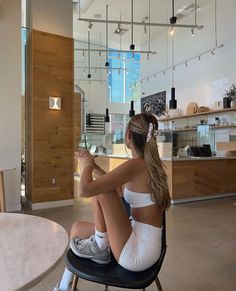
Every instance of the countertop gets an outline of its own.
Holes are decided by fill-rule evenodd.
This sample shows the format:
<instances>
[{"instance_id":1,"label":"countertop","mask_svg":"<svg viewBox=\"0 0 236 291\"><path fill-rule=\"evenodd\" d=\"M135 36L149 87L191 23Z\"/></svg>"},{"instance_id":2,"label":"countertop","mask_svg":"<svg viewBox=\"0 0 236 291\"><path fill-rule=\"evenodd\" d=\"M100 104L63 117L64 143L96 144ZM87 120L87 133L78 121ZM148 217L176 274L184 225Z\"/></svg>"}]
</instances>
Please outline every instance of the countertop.
<instances>
[{"instance_id":1,"label":"countertop","mask_svg":"<svg viewBox=\"0 0 236 291\"><path fill-rule=\"evenodd\" d=\"M236 159L236 156L213 156L211 157L183 157L179 158L175 157L169 158L163 158L160 160L167 161L195 161L204 160L202 161L209 160L229 160ZM117 158L124 159L128 159L132 157L121 155L116 155L108 154L110 155L102 154L96 154L97 157Z\"/></svg>"},{"instance_id":2,"label":"countertop","mask_svg":"<svg viewBox=\"0 0 236 291\"><path fill-rule=\"evenodd\" d=\"M230 160L235 159L236 161L236 156L214 156L212 157L188 157L184 158L184 157L179 158L175 157L169 158L162 158L163 161L199 161L203 160L201 161L210 160L225 160L229 159Z\"/></svg>"}]
</instances>

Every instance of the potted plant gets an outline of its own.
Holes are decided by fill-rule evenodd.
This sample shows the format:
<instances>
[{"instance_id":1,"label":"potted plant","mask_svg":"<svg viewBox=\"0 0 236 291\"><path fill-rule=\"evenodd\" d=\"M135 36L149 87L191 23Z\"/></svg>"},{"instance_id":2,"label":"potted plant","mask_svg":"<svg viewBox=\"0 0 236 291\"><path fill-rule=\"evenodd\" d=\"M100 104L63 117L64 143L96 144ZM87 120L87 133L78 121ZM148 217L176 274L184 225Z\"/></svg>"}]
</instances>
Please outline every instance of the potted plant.
<instances>
[{"instance_id":1,"label":"potted plant","mask_svg":"<svg viewBox=\"0 0 236 291\"><path fill-rule=\"evenodd\" d=\"M236 107L236 87L233 83L232 85L229 89L229 90L225 92L224 96L223 101L224 108Z\"/></svg>"}]
</instances>

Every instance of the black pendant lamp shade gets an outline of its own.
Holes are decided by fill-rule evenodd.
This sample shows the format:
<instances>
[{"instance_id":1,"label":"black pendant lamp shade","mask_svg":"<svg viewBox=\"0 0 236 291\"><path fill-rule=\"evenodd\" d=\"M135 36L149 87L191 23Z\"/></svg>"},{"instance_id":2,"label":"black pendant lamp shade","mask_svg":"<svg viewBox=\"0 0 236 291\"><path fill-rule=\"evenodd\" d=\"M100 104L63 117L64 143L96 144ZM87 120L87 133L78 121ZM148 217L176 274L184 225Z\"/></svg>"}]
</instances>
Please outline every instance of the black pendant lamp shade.
<instances>
[{"instance_id":1,"label":"black pendant lamp shade","mask_svg":"<svg viewBox=\"0 0 236 291\"><path fill-rule=\"evenodd\" d=\"M91 126L92 125L91 122L91 114L86 114L86 125Z\"/></svg>"},{"instance_id":2,"label":"black pendant lamp shade","mask_svg":"<svg viewBox=\"0 0 236 291\"><path fill-rule=\"evenodd\" d=\"M177 100L175 98L175 89L173 86L171 89L171 98L169 102L169 109L177 109Z\"/></svg>"},{"instance_id":3,"label":"black pendant lamp shade","mask_svg":"<svg viewBox=\"0 0 236 291\"><path fill-rule=\"evenodd\" d=\"M110 120L109 115L109 111L107 107L106 109L105 122L109 122Z\"/></svg>"},{"instance_id":4,"label":"black pendant lamp shade","mask_svg":"<svg viewBox=\"0 0 236 291\"><path fill-rule=\"evenodd\" d=\"M131 105L129 106L131 106L129 112L129 116L130 118L134 116L135 114L134 105L134 101L131 101Z\"/></svg>"}]
</instances>

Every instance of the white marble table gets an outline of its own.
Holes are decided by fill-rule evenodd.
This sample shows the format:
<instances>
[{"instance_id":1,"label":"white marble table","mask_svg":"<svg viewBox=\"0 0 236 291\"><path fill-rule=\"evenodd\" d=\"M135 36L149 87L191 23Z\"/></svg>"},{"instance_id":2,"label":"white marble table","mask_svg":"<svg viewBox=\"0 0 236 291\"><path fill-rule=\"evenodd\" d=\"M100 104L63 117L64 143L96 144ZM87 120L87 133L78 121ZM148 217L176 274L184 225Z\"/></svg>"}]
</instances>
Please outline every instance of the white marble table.
<instances>
[{"instance_id":1,"label":"white marble table","mask_svg":"<svg viewBox=\"0 0 236 291\"><path fill-rule=\"evenodd\" d=\"M0 213L0 291L27 290L32 286L37 283L59 263L61 258L64 256L68 245L68 235L64 228L55 222L39 217L24 214L4 213Z\"/></svg>"}]
</instances>

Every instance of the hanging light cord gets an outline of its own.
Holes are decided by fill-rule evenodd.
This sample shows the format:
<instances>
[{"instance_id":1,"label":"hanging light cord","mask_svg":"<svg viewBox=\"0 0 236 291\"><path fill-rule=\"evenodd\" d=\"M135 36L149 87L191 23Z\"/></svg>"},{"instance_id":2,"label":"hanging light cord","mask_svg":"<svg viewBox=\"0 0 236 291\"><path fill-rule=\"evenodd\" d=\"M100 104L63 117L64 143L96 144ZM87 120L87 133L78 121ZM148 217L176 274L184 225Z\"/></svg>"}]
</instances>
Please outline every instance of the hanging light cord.
<instances>
[{"instance_id":1,"label":"hanging light cord","mask_svg":"<svg viewBox=\"0 0 236 291\"><path fill-rule=\"evenodd\" d=\"M151 29L150 25L149 25L149 30L148 39L148 49L150 52L150 48L151 34ZM150 24L151 20L150 17L151 19L151 9L150 5L151 7L150 0L149 1L149 24ZM148 55L148 60L149 58L149 53Z\"/></svg>"},{"instance_id":2,"label":"hanging light cord","mask_svg":"<svg viewBox=\"0 0 236 291\"><path fill-rule=\"evenodd\" d=\"M174 0L172 0L172 15L174 18L175 14L175 9L174 4L175 4Z\"/></svg>"},{"instance_id":3,"label":"hanging light cord","mask_svg":"<svg viewBox=\"0 0 236 291\"><path fill-rule=\"evenodd\" d=\"M90 49L90 30L88 30L88 75L92 74L91 73L90 69L91 65L90 58L90 52L91 54Z\"/></svg>"},{"instance_id":4,"label":"hanging light cord","mask_svg":"<svg viewBox=\"0 0 236 291\"><path fill-rule=\"evenodd\" d=\"M174 59L175 55L174 54L174 43L175 45L174 40L174 34L172 37L172 87L174 87L175 79L175 73L174 70L175 72Z\"/></svg>"},{"instance_id":5,"label":"hanging light cord","mask_svg":"<svg viewBox=\"0 0 236 291\"><path fill-rule=\"evenodd\" d=\"M106 50L108 50L108 5L106 5L106 21L107 19L106 26ZM106 51L106 62L108 62L108 51Z\"/></svg>"},{"instance_id":6,"label":"hanging light cord","mask_svg":"<svg viewBox=\"0 0 236 291\"><path fill-rule=\"evenodd\" d=\"M197 0L195 0L195 25L197 25Z\"/></svg>"},{"instance_id":7,"label":"hanging light cord","mask_svg":"<svg viewBox=\"0 0 236 291\"><path fill-rule=\"evenodd\" d=\"M100 85L102 82L102 71L101 66L102 68L101 64L101 60L102 62L101 57L101 55L99 59L100 67ZM100 34L100 50L101 48L101 32Z\"/></svg>"},{"instance_id":8,"label":"hanging light cord","mask_svg":"<svg viewBox=\"0 0 236 291\"><path fill-rule=\"evenodd\" d=\"M215 46L218 47L218 43L217 32L217 0L215 0Z\"/></svg>"},{"instance_id":9,"label":"hanging light cord","mask_svg":"<svg viewBox=\"0 0 236 291\"><path fill-rule=\"evenodd\" d=\"M131 23L132 21L131 28L131 44L134 44L134 38L133 23L133 0L131 0Z\"/></svg>"}]
</instances>

